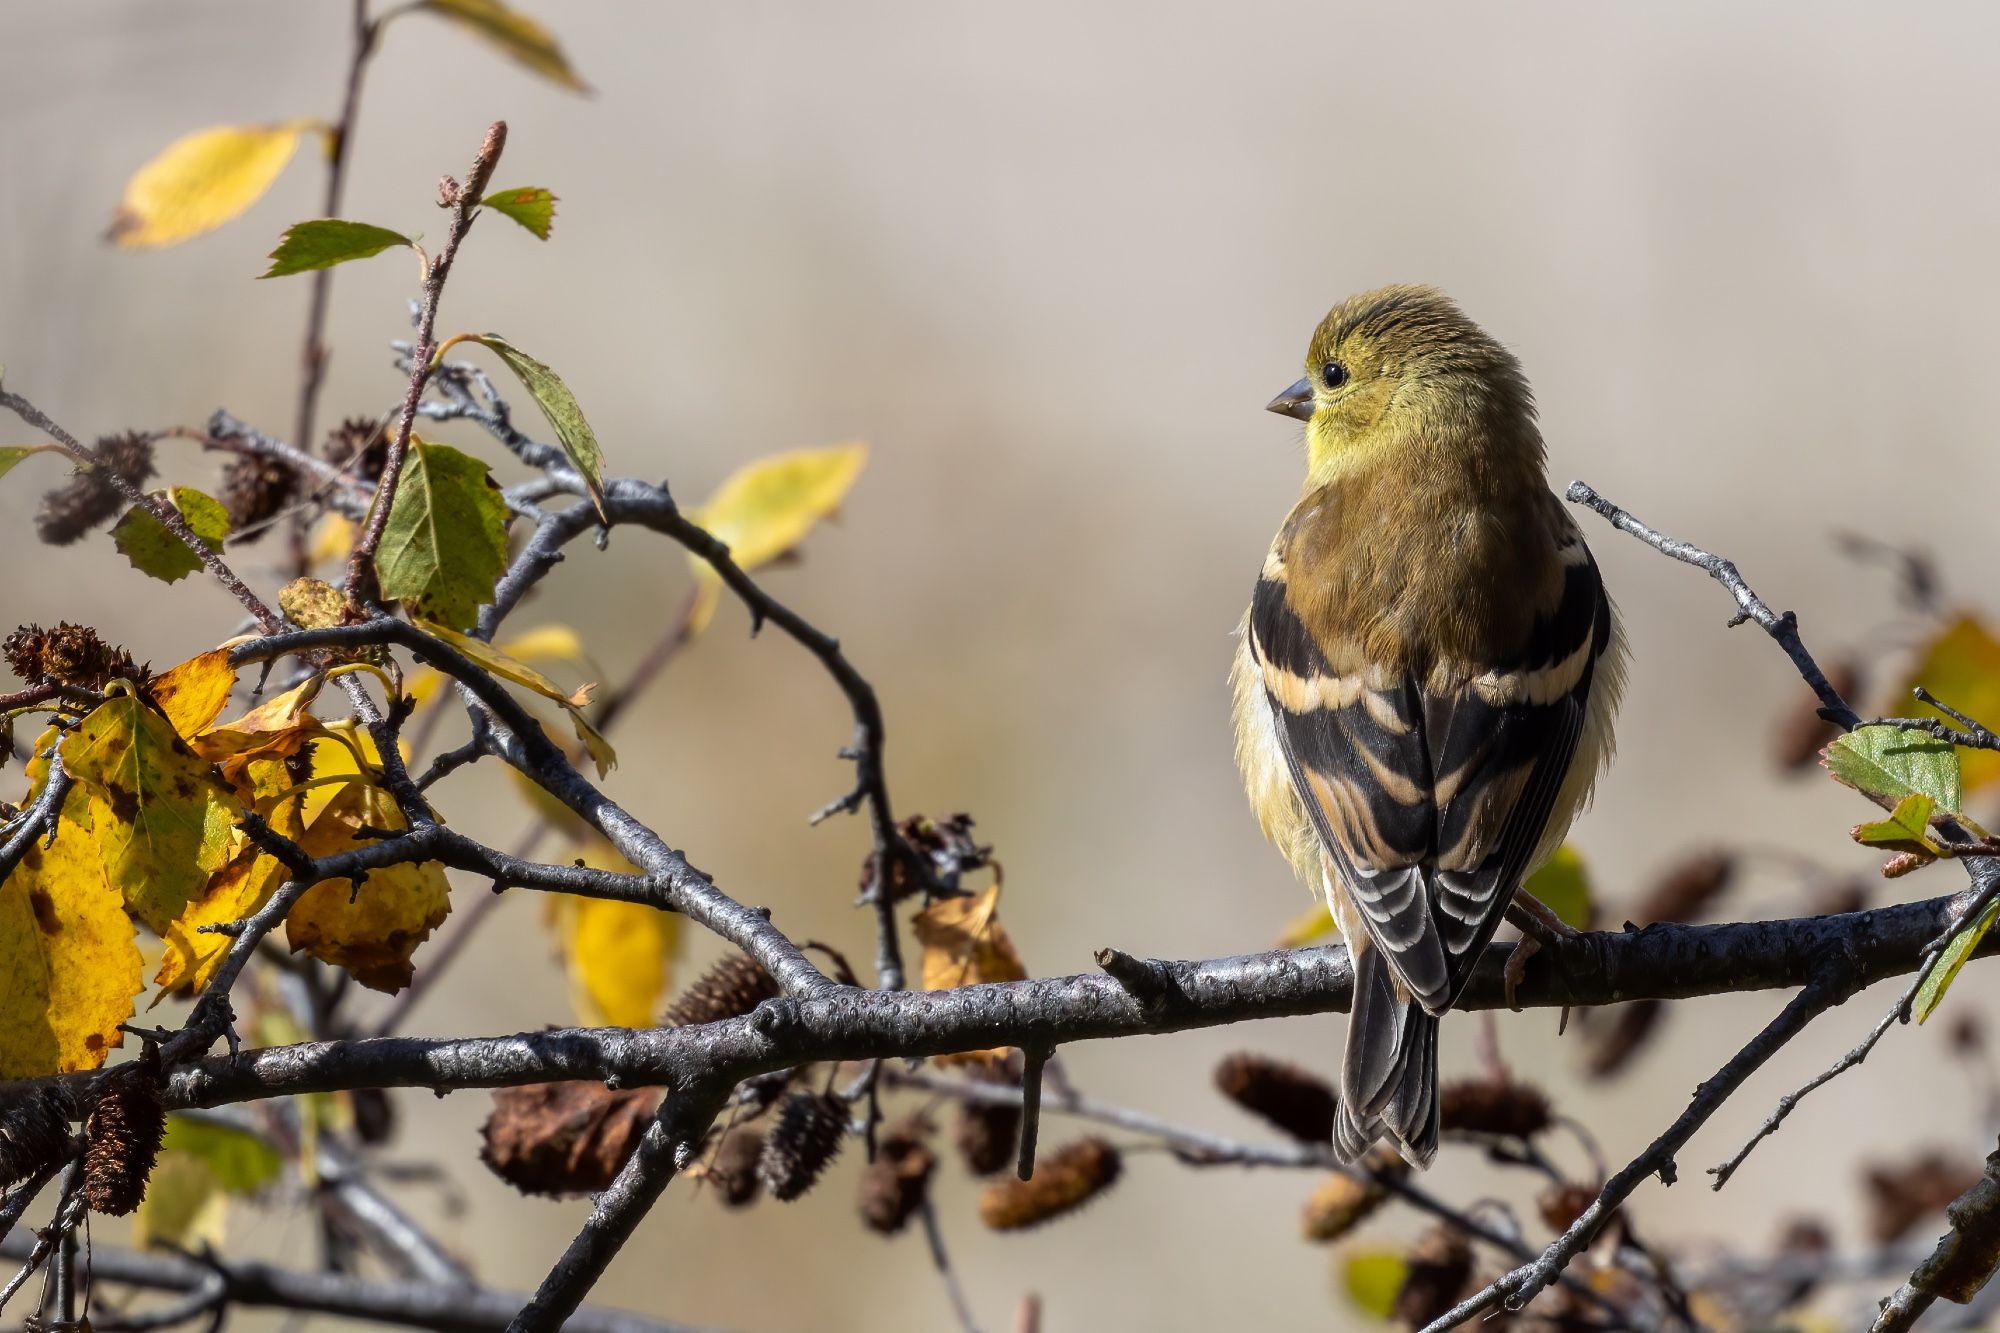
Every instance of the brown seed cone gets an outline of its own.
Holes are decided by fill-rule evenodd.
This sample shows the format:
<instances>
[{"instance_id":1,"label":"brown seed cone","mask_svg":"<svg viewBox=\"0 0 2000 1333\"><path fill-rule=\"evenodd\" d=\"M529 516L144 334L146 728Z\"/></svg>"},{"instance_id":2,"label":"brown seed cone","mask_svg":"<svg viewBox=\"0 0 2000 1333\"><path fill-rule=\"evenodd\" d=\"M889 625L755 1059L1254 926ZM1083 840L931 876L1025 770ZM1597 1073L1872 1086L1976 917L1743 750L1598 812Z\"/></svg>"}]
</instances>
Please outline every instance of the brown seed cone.
<instances>
[{"instance_id":1,"label":"brown seed cone","mask_svg":"<svg viewBox=\"0 0 2000 1333\"><path fill-rule=\"evenodd\" d=\"M863 1171L858 1207L865 1225L879 1234L892 1235L902 1230L912 1215L925 1203L937 1158L926 1142L932 1130L930 1123L919 1115L889 1128L880 1140L876 1157Z\"/></svg>"},{"instance_id":2,"label":"brown seed cone","mask_svg":"<svg viewBox=\"0 0 2000 1333\"><path fill-rule=\"evenodd\" d=\"M1017 1163L1023 1108L1018 1104L985 1104L966 1101L959 1104L953 1142L967 1170L976 1177L986 1177ZM970 1067L974 1081L1015 1088L1020 1087L1020 1071L1017 1058L1010 1056L1008 1062L999 1066L975 1065Z\"/></svg>"},{"instance_id":3,"label":"brown seed cone","mask_svg":"<svg viewBox=\"0 0 2000 1333\"><path fill-rule=\"evenodd\" d=\"M1455 1082L1442 1087L1439 1096L1440 1128L1445 1132L1465 1132L1527 1138L1549 1127L1552 1113L1546 1095L1531 1085L1510 1080L1478 1079Z\"/></svg>"},{"instance_id":4,"label":"brown seed cone","mask_svg":"<svg viewBox=\"0 0 2000 1333\"><path fill-rule=\"evenodd\" d=\"M1783 717L1772 737L1772 755L1781 772L1800 772L1814 764L1823 749L1841 734L1840 728L1818 716L1818 704L1816 698L1803 700ZM1849 701L1855 701L1862 688L1860 666L1853 658L1836 658L1824 664L1824 674L1836 692Z\"/></svg>"},{"instance_id":5,"label":"brown seed cone","mask_svg":"<svg viewBox=\"0 0 2000 1333\"><path fill-rule=\"evenodd\" d=\"M1457 1228L1442 1224L1427 1229L1417 1239L1407 1257L1407 1270L1392 1311L1395 1318L1410 1328L1423 1328L1444 1314L1465 1295L1473 1274L1473 1254L1468 1238Z\"/></svg>"},{"instance_id":6,"label":"brown seed cone","mask_svg":"<svg viewBox=\"0 0 2000 1333\"><path fill-rule=\"evenodd\" d=\"M91 1210L116 1217L132 1213L142 1200L165 1134L166 1114L160 1092L160 1065L157 1048L149 1045L140 1058L111 1077L85 1123L82 1193Z\"/></svg>"},{"instance_id":7,"label":"brown seed cone","mask_svg":"<svg viewBox=\"0 0 2000 1333\"><path fill-rule=\"evenodd\" d=\"M1688 855L1670 866L1635 907L1633 918L1636 924L1689 921L1697 917L1728 888L1733 877L1736 863L1733 855L1721 849L1703 849Z\"/></svg>"},{"instance_id":8,"label":"brown seed cone","mask_svg":"<svg viewBox=\"0 0 2000 1333\"><path fill-rule=\"evenodd\" d=\"M755 960L739 951L723 957L683 990L669 1005L665 1021L668 1026L693 1026L747 1014L765 1000L777 997L780 989Z\"/></svg>"},{"instance_id":9,"label":"brown seed cone","mask_svg":"<svg viewBox=\"0 0 2000 1333\"><path fill-rule=\"evenodd\" d=\"M0 1185L9 1185L32 1176L56 1163L69 1147L69 1113L67 1103L55 1091L44 1089L31 1094L0 1114Z\"/></svg>"},{"instance_id":10,"label":"brown seed cone","mask_svg":"<svg viewBox=\"0 0 2000 1333\"><path fill-rule=\"evenodd\" d=\"M48 631L34 624L19 627L0 644L0 653L19 677L31 685L52 682L76 685L96 691L115 678L143 681L145 674L124 649L107 644L89 627L62 622Z\"/></svg>"},{"instance_id":11,"label":"brown seed cone","mask_svg":"<svg viewBox=\"0 0 2000 1333\"><path fill-rule=\"evenodd\" d=\"M1388 1187L1375 1178L1337 1173L1328 1176L1307 1200L1302 1217L1302 1234L1307 1241L1331 1242L1342 1238L1375 1212L1391 1196ZM1378 1177L1402 1178L1408 1175L1410 1168L1400 1155L1385 1147L1378 1147L1370 1152L1361 1163Z\"/></svg>"},{"instance_id":12,"label":"brown seed cone","mask_svg":"<svg viewBox=\"0 0 2000 1333\"><path fill-rule=\"evenodd\" d=\"M725 1206L732 1208L742 1207L753 1201L759 1191L758 1163L765 1143L765 1135L761 1129L746 1126L730 1130L722 1139L708 1168L706 1179L715 1186L718 1197Z\"/></svg>"},{"instance_id":13,"label":"brown seed cone","mask_svg":"<svg viewBox=\"0 0 2000 1333\"><path fill-rule=\"evenodd\" d=\"M1549 1185L1537 1196L1536 1203L1540 1217L1551 1230L1558 1233L1565 1231L1596 1200L1598 1190L1583 1185L1567 1182L1557 1182Z\"/></svg>"},{"instance_id":14,"label":"brown seed cone","mask_svg":"<svg viewBox=\"0 0 2000 1333\"><path fill-rule=\"evenodd\" d=\"M758 1163L758 1175L773 1197L785 1203L807 1193L842 1147L850 1121L846 1104L831 1094L792 1093L780 1104L776 1125L768 1132Z\"/></svg>"},{"instance_id":15,"label":"brown seed cone","mask_svg":"<svg viewBox=\"0 0 2000 1333\"><path fill-rule=\"evenodd\" d=\"M1008 1231L1033 1227L1079 1208L1111 1186L1121 1173L1122 1159L1116 1147L1101 1138L1088 1137L1042 1155L1030 1180L1008 1179L986 1188L980 1203L981 1219L993 1230Z\"/></svg>"},{"instance_id":16,"label":"brown seed cone","mask_svg":"<svg viewBox=\"0 0 2000 1333\"><path fill-rule=\"evenodd\" d=\"M523 1193L554 1196L600 1191L607 1188L639 1143L660 1096L656 1089L640 1088L614 1091L597 1082L573 1081L499 1089L493 1095L493 1110L482 1128L481 1160L497 1175Z\"/></svg>"},{"instance_id":17,"label":"brown seed cone","mask_svg":"<svg viewBox=\"0 0 2000 1333\"><path fill-rule=\"evenodd\" d=\"M301 478L294 466L278 458L248 453L234 456L223 471L219 497L230 517L233 539L239 543L252 542L262 535L268 523L292 504L299 494Z\"/></svg>"},{"instance_id":18,"label":"brown seed cone","mask_svg":"<svg viewBox=\"0 0 2000 1333\"><path fill-rule=\"evenodd\" d=\"M1585 1074L1593 1080L1607 1079L1617 1074L1648 1044L1666 1011L1658 1000L1638 1000L1614 1006L1609 1026L1594 1030L1591 1043L1585 1058Z\"/></svg>"},{"instance_id":19,"label":"brown seed cone","mask_svg":"<svg viewBox=\"0 0 2000 1333\"><path fill-rule=\"evenodd\" d=\"M1215 1085L1224 1095L1294 1138L1307 1143L1323 1143L1331 1140L1338 1101L1332 1086L1318 1076L1297 1066L1255 1053L1239 1052L1226 1057L1214 1070Z\"/></svg>"},{"instance_id":20,"label":"brown seed cone","mask_svg":"<svg viewBox=\"0 0 2000 1333\"><path fill-rule=\"evenodd\" d=\"M346 419L330 433L322 448L322 452L329 462L368 482L378 482L386 465L390 442L385 421L357 417Z\"/></svg>"},{"instance_id":21,"label":"brown seed cone","mask_svg":"<svg viewBox=\"0 0 2000 1333\"><path fill-rule=\"evenodd\" d=\"M1942 1214L1946 1206L1980 1180L1984 1174L1978 1161L1931 1149L1897 1162L1870 1163L1863 1176L1868 1196L1868 1227L1877 1244L1890 1245L1906 1237L1919 1225Z\"/></svg>"},{"instance_id":22,"label":"brown seed cone","mask_svg":"<svg viewBox=\"0 0 2000 1333\"><path fill-rule=\"evenodd\" d=\"M54 545L69 545L125 509L126 502L105 474L115 474L135 486L141 486L155 474L152 442L142 434L132 433L98 439L95 447L104 469L79 468L65 484L45 493L37 518L37 531L44 542Z\"/></svg>"}]
</instances>

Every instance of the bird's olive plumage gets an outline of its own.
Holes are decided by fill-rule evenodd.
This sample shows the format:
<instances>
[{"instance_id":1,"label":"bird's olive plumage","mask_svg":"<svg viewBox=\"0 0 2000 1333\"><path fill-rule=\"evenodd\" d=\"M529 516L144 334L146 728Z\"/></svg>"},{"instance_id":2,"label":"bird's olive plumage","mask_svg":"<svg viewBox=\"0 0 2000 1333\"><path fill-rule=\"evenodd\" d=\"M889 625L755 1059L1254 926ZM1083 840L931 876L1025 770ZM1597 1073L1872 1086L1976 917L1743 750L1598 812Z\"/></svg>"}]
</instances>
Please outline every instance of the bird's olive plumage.
<instances>
[{"instance_id":1,"label":"bird's olive plumage","mask_svg":"<svg viewBox=\"0 0 2000 1333\"><path fill-rule=\"evenodd\" d=\"M1307 419L1308 477L1302 497L1280 529L1255 589L1233 675L1239 759L1258 819L1307 882L1325 893L1355 957L1356 993L1342 1075L1342 1110L1335 1146L1348 1158L1387 1135L1415 1162L1427 1164L1436 1146L1436 1018L1452 1005L1521 882L1559 843L1610 750L1610 719L1622 676L1622 650L1610 604L1580 532L1547 487L1531 396L1517 361L1435 290L1397 286L1354 298L1333 309L1313 336L1304 379L1270 406Z\"/></svg>"}]
</instances>

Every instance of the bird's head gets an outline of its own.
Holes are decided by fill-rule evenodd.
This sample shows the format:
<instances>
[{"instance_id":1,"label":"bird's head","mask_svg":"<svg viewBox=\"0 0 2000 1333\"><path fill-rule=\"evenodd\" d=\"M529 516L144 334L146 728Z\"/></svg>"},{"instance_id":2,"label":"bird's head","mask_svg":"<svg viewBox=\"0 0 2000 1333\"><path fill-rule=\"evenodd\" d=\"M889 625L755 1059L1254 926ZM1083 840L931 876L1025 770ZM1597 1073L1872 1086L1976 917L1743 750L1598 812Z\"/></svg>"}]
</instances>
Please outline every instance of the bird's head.
<instances>
[{"instance_id":1,"label":"bird's head","mask_svg":"<svg viewBox=\"0 0 2000 1333\"><path fill-rule=\"evenodd\" d=\"M1268 410L1306 421L1310 473L1317 479L1364 460L1389 461L1406 450L1528 449L1539 462L1540 440L1534 428L1532 398L1516 358L1469 319L1445 294L1427 286L1397 285L1354 296L1334 307L1317 328L1308 350L1304 376L1267 405Z\"/></svg>"}]
</instances>

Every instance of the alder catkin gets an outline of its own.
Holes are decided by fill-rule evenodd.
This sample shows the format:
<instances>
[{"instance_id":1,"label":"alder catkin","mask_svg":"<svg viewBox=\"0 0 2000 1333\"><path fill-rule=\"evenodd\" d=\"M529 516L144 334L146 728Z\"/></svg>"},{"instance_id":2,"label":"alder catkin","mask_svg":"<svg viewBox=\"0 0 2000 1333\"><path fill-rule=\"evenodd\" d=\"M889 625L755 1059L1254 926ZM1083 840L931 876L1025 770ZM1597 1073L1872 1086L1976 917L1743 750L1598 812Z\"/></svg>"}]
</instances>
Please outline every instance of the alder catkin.
<instances>
[{"instance_id":1,"label":"alder catkin","mask_svg":"<svg viewBox=\"0 0 2000 1333\"><path fill-rule=\"evenodd\" d=\"M725 1134L708 1168L706 1179L715 1186L717 1196L726 1207L735 1208L746 1206L754 1200L760 1188L758 1165L765 1141L764 1131L754 1127L738 1127Z\"/></svg>"},{"instance_id":2,"label":"alder catkin","mask_svg":"<svg viewBox=\"0 0 2000 1333\"><path fill-rule=\"evenodd\" d=\"M1101 1138L1089 1137L1042 1155L1030 1180L1007 1179L987 1187L980 1204L981 1219L993 1230L1008 1231L1033 1227L1080 1208L1115 1183L1123 1167L1117 1148Z\"/></svg>"},{"instance_id":3,"label":"alder catkin","mask_svg":"<svg viewBox=\"0 0 2000 1333\"><path fill-rule=\"evenodd\" d=\"M48 631L35 624L20 626L0 642L0 653L17 675L30 684L57 682L99 691L113 678L140 680L145 674L124 649L107 644L92 628L63 621Z\"/></svg>"},{"instance_id":4,"label":"alder catkin","mask_svg":"<svg viewBox=\"0 0 2000 1333\"><path fill-rule=\"evenodd\" d=\"M1440 1130L1529 1138L1551 1125L1551 1107L1545 1094L1531 1085L1506 1079L1477 1079L1450 1083L1439 1089Z\"/></svg>"},{"instance_id":5,"label":"alder catkin","mask_svg":"<svg viewBox=\"0 0 2000 1333\"><path fill-rule=\"evenodd\" d=\"M371 483L379 480L385 468L390 443L385 421L358 417L346 419L330 433L321 450L328 461L348 474Z\"/></svg>"},{"instance_id":6,"label":"alder catkin","mask_svg":"<svg viewBox=\"0 0 2000 1333\"><path fill-rule=\"evenodd\" d=\"M1018 1103L986 1103L967 1100L959 1104L954 1134L954 1143L968 1171L976 1177L985 1177L1016 1164L1022 1119L1022 1106ZM1011 1060L998 1066L977 1065L972 1067L973 1081L1019 1089L1020 1073L1017 1060Z\"/></svg>"},{"instance_id":7,"label":"alder catkin","mask_svg":"<svg viewBox=\"0 0 2000 1333\"><path fill-rule=\"evenodd\" d=\"M1473 1253L1466 1235L1457 1228L1442 1223L1428 1229L1419 1236L1406 1257L1407 1269L1393 1308L1394 1318L1414 1330L1427 1326L1450 1310L1464 1295L1473 1275Z\"/></svg>"},{"instance_id":8,"label":"alder catkin","mask_svg":"<svg viewBox=\"0 0 2000 1333\"><path fill-rule=\"evenodd\" d=\"M1360 1162L1364 1174L1336 1173L1328 1176L1307 1200L1302 1217L1302 1234L1308 1241L1329 1242L1342 1238L1375 1212L1392 1194L1386 1181L1403 1179L1410 1173L1408 1162L1385 1144L1372 1149Z\"/></svg>"},{"instance_id":9,"label":"alder catkin","mask_svg":"<svg viewBox=\"0 0 2000 1333\"><path fill-rule=\"evenodd\" d=\"M842 1147L850 1121L846 1104L831 1094L792 1093L780 1103L777 1121L766 1137L758 1163L758 1175L773 1197L781 1201L793 1201L809 1190Z\"/></svg>"},{"instance_id":10,"label":"alder catkin","mask_svg":"<svg viewBox=\"0 0 2000 1333\"><path fill-rule=\"evenodd\" d=\"M1336 1093L1326 1081L1297 1066L1255 1053L1239 1052L1226 1057L1214 1070L1215 1085L1225 1096L1297 1140L1308 1143L1329 1142L1332 1136L1337 1105Z\"/></svg>"},{"instance_id":11,"label":"alder catkin","mask_svg":"<svg viewBox=\"0 0 2000 1333\"><path fill-rule=\"evenodd\" d=\"M111 1077L85 1122L82 1194L91 1210L116 1217L134 1212L143 1198L166 1132L166 1114L159 1087L160 1066L157 1049L149 1045L143 1056Z\"/></svg>"},{"instance_id":12,"label":"alder catkin","mask_svg":"<svg viewBox=\"0 0 2000 1333\"><path fill-rule=\"evenodd\" d=\"M693 1026L747 1014L765 1000L777 997L780 992L776 984L756 961L747 954L736 952L722 958L687 986L669 1005L665 1019L666 1025L680 1027Z\"/></svg>"},{"instance_id":13,"label":"alder catkin","mask_svg":"<svg viewBox=\"0 0 2000 1333\"><path fill-rule=\"evenodd\" d=\"M248 453L235 456L225 467L218 497L230 516L232 541L239 543L253 542L263 534L270 522L289 507L299 494L300 475L292 465L278 458Z\"/></svg>"},{"instance_id":14,"label":"alder catkin","mask_svg":"<svg viewBox=\"0 0 2000 1333\"><path fill-rule=\"evenodd\" d=\"M863 1170L858 1207L865 1225L880 1234L891 1235L901 1231L928 1196L929 1185L937 1160L926 1141L932 1129L928 1121L918 1117L901 1122L885 1131L878 1144L876 1158Z\"/></svg>"},{"instance_id":15,"label":"alder catkin","mask_svg":"<svg viewBox=\"0 0 2000 1333\"><path fill-rule=\"evenodd\" d=\"M156 473L151 440L140 433L100 438L95 444L100 466L79 468L66 483L45 493L37 518L37 530L43 542L53 545L69 545L121 512L127 502L109 479L112 474L139 488Z\"/></svg>"}]
</instances>

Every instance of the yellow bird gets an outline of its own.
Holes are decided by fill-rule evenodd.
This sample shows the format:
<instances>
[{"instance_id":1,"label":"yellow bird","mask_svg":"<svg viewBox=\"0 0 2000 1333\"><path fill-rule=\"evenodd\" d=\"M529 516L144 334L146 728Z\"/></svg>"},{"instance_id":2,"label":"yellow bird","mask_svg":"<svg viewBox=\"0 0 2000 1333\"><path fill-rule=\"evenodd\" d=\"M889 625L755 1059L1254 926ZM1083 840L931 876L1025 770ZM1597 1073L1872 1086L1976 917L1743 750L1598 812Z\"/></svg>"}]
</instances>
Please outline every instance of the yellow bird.
<instances>
[{"instance_id":1,"label":"yellow bird","mask_svg":"<svg viewBox=\"0 0 2000 1333\"><path fill-rule=\"evenodd\" d=\"M1354 985L1333 1146L1349 1162L1386 1135L1413 1165L1428 1166L1438 1142L1438 1019L1458 998L1525 878L1557 848L1609 757L1625 652L1617 620L1581 531L1548 487L1531 391L1516 359L1434 288L1396 285L1336 305L1315 331L1302 377L1268 407L1306 422L1308 473L1302 496L1282 524L1258 579L1232 672L1238 759L1259 824L1310 887L1324 893L1353 957Z\"/></svg>"}]
</instances>

